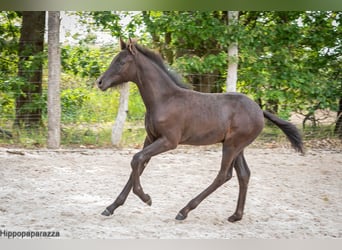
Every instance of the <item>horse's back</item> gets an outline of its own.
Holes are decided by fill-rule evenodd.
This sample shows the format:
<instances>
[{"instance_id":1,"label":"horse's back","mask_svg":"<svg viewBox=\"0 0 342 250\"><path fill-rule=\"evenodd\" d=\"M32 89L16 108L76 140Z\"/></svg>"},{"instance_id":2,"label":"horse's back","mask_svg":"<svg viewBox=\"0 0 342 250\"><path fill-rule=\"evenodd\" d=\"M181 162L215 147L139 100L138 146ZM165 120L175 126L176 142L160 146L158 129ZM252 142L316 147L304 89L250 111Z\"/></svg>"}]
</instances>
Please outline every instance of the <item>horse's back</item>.
<instances>
[{"instance_id":1,"label":"horse's back","mask_svg":"<svg viewBox=\"0 0 342 250\"><path fill-rule=\"evenodd\" d=\"M210 94L195 92L188 92L188 96L184 97L186 101L183 108L179 110L178 121L183 123L182 126L183 130L181 144L191 144L196 145L211 144L224 141L228 134L228 133L235 132L240 135L255 134L259 134L263 127L263 116L262 111L256 103L245 95L238 93Z\"/></svg>"},{"instance_id":2,"label":"horse's back","mask_svg":"<svg viewBox=\"0 0 342 250\"><path fill-rule=\"evenodd\" d=\"M224 114L247 116L251 119L258 119L263 118L263 114L261 109L257 103L250 98L244 94L236 92L222 93L200 93L196 92L195 97L191 97L190 102L192 102L191 108L197 108L203 112L210 111L210 114L224 116ZM231 119L231 117L227 117L227 119Z\"/></svg>"}]
</instances>

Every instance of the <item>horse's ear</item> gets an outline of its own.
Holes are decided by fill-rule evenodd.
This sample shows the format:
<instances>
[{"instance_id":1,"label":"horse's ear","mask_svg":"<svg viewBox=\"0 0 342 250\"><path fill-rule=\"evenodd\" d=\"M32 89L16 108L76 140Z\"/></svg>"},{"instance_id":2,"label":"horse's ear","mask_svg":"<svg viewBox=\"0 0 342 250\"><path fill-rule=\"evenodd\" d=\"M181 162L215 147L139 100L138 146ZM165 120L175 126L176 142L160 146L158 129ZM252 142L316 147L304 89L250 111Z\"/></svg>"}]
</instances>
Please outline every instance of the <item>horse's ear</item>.
<instances>
[{"instance_id":1,"label":"horse's ear","mask_svg":"<svg viewBox=\"0 0 342 250\"><path fill-rule=\"evenodd\" d=\"M121 50L123 50L127 48L127 46L125 42L123 40L121 36L120 39L120 46Z\"/></svg>"},{"instance_id":2,"label":"horse's ear","mask_svg":"<svg viewBox=\"0 0 342 250\"><path fill-rule=\"evenodd\" d=\"M127 45L128 50L132 53L131 54L135 55L136 53L136 49L135 45L136 41L133 39L129 38L129 41Z\"/></svg>"},{"instance_id":3,"label":"horse's ear","mask_svg":"<svg viewBox=\"0 0 342 250\"><path fill-rule=\"evenodd\" d=\"M129 43L134 44L136 44L137 43L137 39L132 39L134 38L129 37Z\"/></svg>"}]
</instances>

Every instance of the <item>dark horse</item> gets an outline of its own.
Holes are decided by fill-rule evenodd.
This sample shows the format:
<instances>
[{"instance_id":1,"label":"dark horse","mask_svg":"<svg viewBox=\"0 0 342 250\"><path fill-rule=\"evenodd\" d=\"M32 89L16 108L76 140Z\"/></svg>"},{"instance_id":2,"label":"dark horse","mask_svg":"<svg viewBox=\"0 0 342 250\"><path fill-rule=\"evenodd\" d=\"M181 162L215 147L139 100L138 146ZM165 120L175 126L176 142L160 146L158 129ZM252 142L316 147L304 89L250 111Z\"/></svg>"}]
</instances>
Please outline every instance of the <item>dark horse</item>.
<instances>
[{"instance_id":1,"label":"dark horse","mask_svg":"<svg viewBox=\"0 0 342 250\"><path fill-rule=\"evenodd\" d=\"M194 209L208 196L224 183L231 179L233 167L236 171L239 183L239 193L236 212L227 219L232 222L242 219L250 173L244 155L244 148L255 140L264 127L264 117L271 121L284 132L294 148L299 152L303 152L302 140L299 132L294 125L281 119L266 111L261 110L257 104L246 96L239 93L209 94L197 92L186 88L175 75L168 70L159 55L138 45L130 39L127 44L120 39L121 47L120 53L114 58L106 72L97 81L98 87L104 91L109 88L130 81L136 83L146 107L145 124L147 134L142 151L135 154L131 162L132 171L128 181L121 193L113 203L105 209L102 215L108 216L112 214L116 208L123 204L132 188L134 193L146 204L152 205L151 197L143 191L140 181L140 177L151 157L175 148L178 144L199 145L206 145L218 143L222 143L222 158L221 167L217 176L209 187L189 202L176 216L177 221L185 219L190 211Z\"/></svg>"}]
</instances>

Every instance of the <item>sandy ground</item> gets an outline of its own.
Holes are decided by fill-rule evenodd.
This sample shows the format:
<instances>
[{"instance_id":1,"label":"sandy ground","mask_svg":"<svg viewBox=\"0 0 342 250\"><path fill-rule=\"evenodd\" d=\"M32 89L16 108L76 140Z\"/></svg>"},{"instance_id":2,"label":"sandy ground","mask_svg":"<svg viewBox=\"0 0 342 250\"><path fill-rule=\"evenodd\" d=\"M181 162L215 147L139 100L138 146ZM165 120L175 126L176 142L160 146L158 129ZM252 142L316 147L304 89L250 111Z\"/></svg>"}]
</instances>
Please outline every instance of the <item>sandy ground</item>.
<instances>
[{"instance_id":1,"label":"sandy ground","mask_svg":"<svg viewBox=\"0 0 342 250\"><path fill-rule=\"evenodd\" d=\"M209 185L216 175L219 168L221 152L219 147L182 147L171 152L160 155L152 159L141 179L145 192L151 195L153 203L150 207L141 202L134 194L130 194L124 206L117 209L112 217L104 217L99 214L105 209L121 191L130 173L130 160L137 149L96 149L65 150L55 151L0 148L0 230L15 231L31 230L58 231L61 238L222 238L247 239L254 238L271 239L342 238L342 150L309 150L304 157L290 149L282 148L267 149L249 148L244 152L252 173L243 220L233 224L226 219L234 212L238 193L238 185L236 176L210 196L183 221L179 222L174 219L179 210L191 199Z\"/></svg>"}]
</instances>

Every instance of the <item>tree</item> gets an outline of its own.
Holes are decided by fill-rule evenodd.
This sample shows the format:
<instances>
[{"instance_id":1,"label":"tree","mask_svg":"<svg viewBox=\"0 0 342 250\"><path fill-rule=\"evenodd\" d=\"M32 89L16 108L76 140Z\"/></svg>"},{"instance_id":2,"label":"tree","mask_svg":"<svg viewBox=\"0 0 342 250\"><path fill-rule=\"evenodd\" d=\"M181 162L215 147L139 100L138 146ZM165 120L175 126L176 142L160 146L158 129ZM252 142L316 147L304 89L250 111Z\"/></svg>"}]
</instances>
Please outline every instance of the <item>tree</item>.
<instances>
[{"instance_id":1,"label":"tree","mask_svg":"<svg viewBox=\"0 0 342 250\"><path fill-rule=\"evenodd\" d=\"M98 12L94 14L95 22L112 31L115 36L132 34L139 29L140 42L158 51L170 65L184 76L184 80L194 85L195 90L210 92L223 92L227 76L229 46L238 40L239 46L239 64L237 90L253 97L263 109L267 109L287 119L292 112L297 112L314 119L314 110L319 109L329 109L337 111L340 98L341 88L340 79L341 31L340 27L341 13L330 11L243 11L239 13L239 20L236 25L227 25L228 11L143 11L132 14L113 12ZM130 16L131 22L120 28L120 20L123 15Z\"/></svg>"},{"instance_id":2,"label":"tree","mask_svg":"<svg viewBox=\"0 0 342 250\"><path fill-rule=\"evenodd\" d=\"M339 101L339 108L337 113L337 117L336 124L334 131L336 135L338 135L341 139L342 137L342 96Z\"/></svg>"},{"instance_id":3,"label":"tree","mask_svg":"<svg viewBox=\"0 0 342 250\"><path fill-rule=\"evenodd\" d=\"M192 85L195 90L203 92L221 92L225 82L227 65L227 52L229 44L236 39L231 39L228 33L227 22L227 11L213 11L209 12L193 11L144 11L142 14L142 20L146 27L146 32L152 35L152 46L158 50L171 66L181 72L187 82Z\"/></svg>"},{"instance_id":4,"label":"tree","mask_svg":"<svg viewBox=\"0 0 342 250\"><path fill-rule=\"evenodd\" d=\"M341 124L341 113L342 85L341 56L342 48L341 39L342 33L341 26L342 12L334 11L319 11L317 12L307 12L307 15L303 19L306 36L305 42L310 46L311 50L309 50L306 59L306 64L311 65L311 73L315 76L310 87L305 93L311 101L311 105L308 105L308 109L307 116L311 116L312 120L315 120L315 115L314 111L317 109L329 109L337 112L337 118L335 126L335 134L342 137Z\"/></svg>"},{"instance_id":5,"label":"tree","mask_svg":"<svg viewBox=\"0 0 342 250\"><path fill-rule=\"evenodd\" d=\"M60 16L59 11L49 11L48 14L48 79L48 137L47 144L48 148L59 148L60 144L60 125L61 115L60 92L60 85L61 63L59 43Z\"/></svg>"},{"instance_id":6,"label":"tree","mask_svg":"<svg viewBox=\"0 0 342 250\"><path fill-rule=\"evenodd\" d=\"M12 11L0 11L0 49L1 47L0 54L0 72L9 76L16 70L13 66L17 66L17 59L16 55L17 55L18 44L20 35L20 29L18 23L21 22L21 13Z\"/></svg>"},{"instance_id":7,"label":"tree","mask_svg":"<svg viewBox=\"0 0 342 250\"><path fill-rule=\"evenodd\" d=\"M17 76L17 60L18 62L17 53L20 33L21 13L12 11L1 11L0 14L0 82L0 120L4 121L8 117L13 116L14 104L14 100L18 95L17 90L21 83ZM0 124L2 126L7 124Z\"/></svg>"},{"instance_id":8,"label":"tree","mask_svg":"<svg viewBox=\"0 0 342 250\"><path fill-rule=\"evenodd\" d=\"M240 16L241 25L243 25L243 32L242 37L239 41L240 62L239 67L239 87L240 91L251 94L260 104L264 108L279 114L284 118L289 116L290 112L297 112L308 116L313 115L316 109L329 109L337 111L337 104L341 91L341 87L339 83L340 75L339 71L341 46L340 39L340 28L341 13L325 11L305 12L272 12L243 12Z\"/></svg>"},{"instance_id":9,"label":"tree","mask_svg":"<svg viewBox=\"0 0 342 250\"><path fill-rule=\"evenodd\" d=\"M40 103L42 102L42 74L44 41L45 23L45 11L24 11L22 14L22 22L18 53L19 54L18 71L18 76L26 81L21 87L21 93L16 99L16 112L15 125L37 126L41 124L42 110Z\"/></svg>"}]
</instances>

